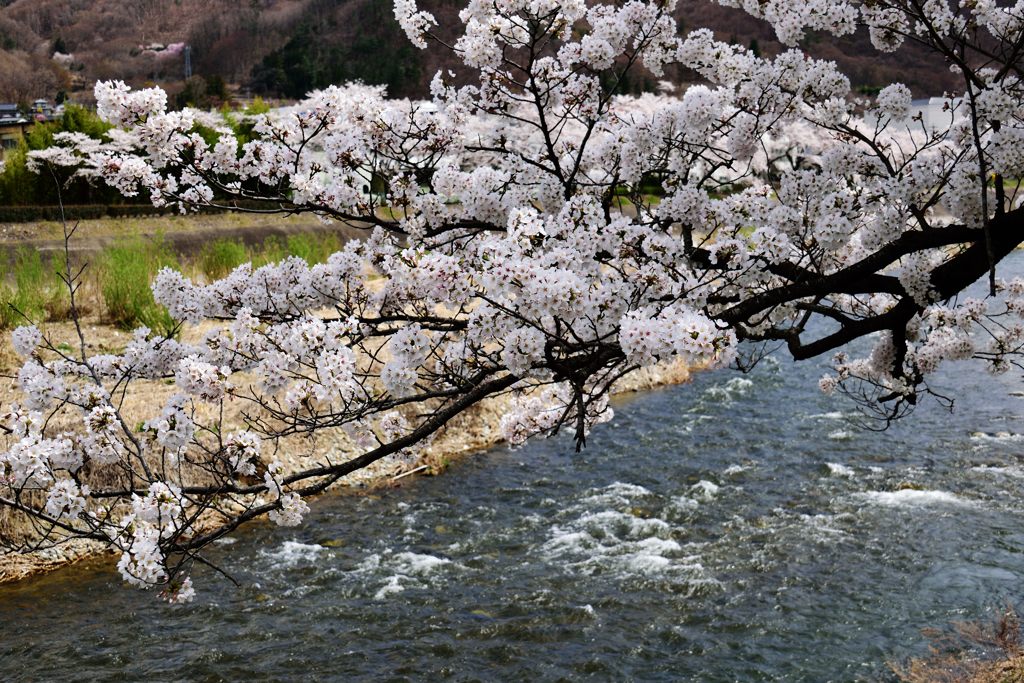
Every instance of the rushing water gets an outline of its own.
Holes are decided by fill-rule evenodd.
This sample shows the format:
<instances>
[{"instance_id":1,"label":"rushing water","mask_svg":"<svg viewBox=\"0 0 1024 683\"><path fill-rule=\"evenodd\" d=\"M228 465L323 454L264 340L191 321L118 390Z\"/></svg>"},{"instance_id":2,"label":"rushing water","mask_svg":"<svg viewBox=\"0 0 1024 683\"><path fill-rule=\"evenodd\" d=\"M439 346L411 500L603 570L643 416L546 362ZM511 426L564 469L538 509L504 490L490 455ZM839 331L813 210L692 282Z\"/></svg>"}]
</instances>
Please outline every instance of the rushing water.
<instances>
[{"instance_id":1,"label":"rushing water","mask_svg":"<svg viewBox=\"0 0 1024 683\"><path fill-rule=\"evenodd\" d=\"M859 431L850 423L850 404L816 391L821 365L768 360L747 377L722 372L698 376L692 384L618 401L616 421L596 429L585 452L576 454L567 438L538 441L516 451L504 447L456 463L445 476L418 480L374 495L322 497L301 529L254 526L213 553L243 584L239 589L210 571L197 572L198 599L189 606L167 607L154 596L123 587L109 565L80 567L0 590L0 678L88 680L555 680L778 681L875 680L888 676L888 663L927 651L921 628L990 616L992 608L1019 599L1024 560L1022 381L1018 371L994 379L969 364L945 373L938 384L959 396L956 413L928 406L885 433Z\"/></svg>"}]
</instances>

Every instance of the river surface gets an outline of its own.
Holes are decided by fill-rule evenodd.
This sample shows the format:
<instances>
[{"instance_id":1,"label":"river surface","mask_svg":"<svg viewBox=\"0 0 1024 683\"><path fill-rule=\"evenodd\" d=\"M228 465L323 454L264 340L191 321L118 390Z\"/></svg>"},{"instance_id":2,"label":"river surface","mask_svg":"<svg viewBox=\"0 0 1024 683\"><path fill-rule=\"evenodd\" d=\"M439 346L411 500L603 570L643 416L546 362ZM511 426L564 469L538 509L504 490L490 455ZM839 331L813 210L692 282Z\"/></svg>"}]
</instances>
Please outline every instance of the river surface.
<instances>
[{"instance_id":1,"label":"river surface","mask_svg":"<svg viewBox=\"0 0 1024 683\"><path fill-rule=\"evenodd\" d=\"M307 524L294 530L255 525L212 553L243 584L238 589L211 571L196 571L197 601L169 608L153 595L124 587L109 564L89 564L0 589L0 680L415 680L864 681L891 679L889 664L928 651L922 628L991 617L995 609L1020 599L1024 574L1024 397L1020 371L993 378L977 365L962 364L943 373L936 385L958 396L954 414L929 404L885 433L859 430L851 421L852 404L817 392L822 364L768 359L747 376L724 372L698 376L693 383L617 401L615 422L596 428L584 453L576 454L567 438L532 442L517 450L502 447L455 463L444 476L419 479L377 494L328 496L314 502ZM1024 259L1015 256L1012 270L1024 271Z\"/></svg>"}]
</instances>

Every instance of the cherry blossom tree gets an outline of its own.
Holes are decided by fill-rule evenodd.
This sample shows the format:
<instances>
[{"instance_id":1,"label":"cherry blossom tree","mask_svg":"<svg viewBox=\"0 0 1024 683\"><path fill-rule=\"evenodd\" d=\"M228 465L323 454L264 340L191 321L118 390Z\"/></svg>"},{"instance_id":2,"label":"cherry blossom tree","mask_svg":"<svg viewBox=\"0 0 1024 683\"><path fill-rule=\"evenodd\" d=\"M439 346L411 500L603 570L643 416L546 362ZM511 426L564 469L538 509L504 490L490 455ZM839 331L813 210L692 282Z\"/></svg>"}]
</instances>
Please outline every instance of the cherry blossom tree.
<instances>
[{"instance_id":1,"label":"cherry blossom tree","mask_svg":"<svg viewBox=\"0 0 1024 683\"><path fill-rule=\"evenodd\" d=\"M459 88L442 72L432 82L430 102L388 101L382 89L357 84L315 92L297 106L257 118L253 139L242 142L216 117L191 110L167 111L165 93L109 82L96 85L99 114L117 126L104 141L67 136L33 158L38 167L64 165L159 205L234 207L237 200L273 213L308 213L365 227L367 233L316 267L294 258L258 268L246 264L218 282L195 282L170 269L158 273L152 291L182 328L207 330L200 344L140 328L120 354L89 355L83 330L73 353L30 324L14 332L23 401L5 411L0 459L0 503L32 520L36 533L19 550L88 537L120 553L119 571L131 585L162 588L173 602L192 597L191 571L211 542L264 515L280 525L300 524L309 497L381 459L411 457L449 422L486 398L508 398L500 429L512 444L566 427L582 447L591 426L611 417L607 399L611 384L632 370L675 361L709 369L742 362L759 344L783 344L797 360L837 354L821 389L845 391L890 420L932 393L927 378L941 363L976 358L996 374L1012 366L1024 342L1024 281L1001 281L997 264L1024 240L1017 181L1024 172L1024 112L1021 76L1024 2L921 0L719 0L771 22L783 44L796 45L809 30L842 36L866 26L877 49L891 52L907 41L926 44L963 77L963 91L950 94L944 125L924 127L905 85L891 84L872 100L854 99L846 76L795 48L768 59L715 39L707 29L679 35L671 0L585 3L581 0L471 0L461 14L462 35L449 45L435 33L436 21L411 0L395 0L395 15L414 45L454 51L477 80ZM658 76L671 63L687 67L703 80L675 95L618 98L615 85L636 69ZM324 453L306 467L286 469L279 456L284 440L334 429L345 431L355 454ZM173 379L175 394L139 424L130 423L123 406L134 387ZM870 335L875 345L866 359L844 355L847 343ZM964 298L965 287L988 276L987 298ZM80 280L68 262L67 281L73 300ZM243 406L238 421L225 418L226 405Z\"/></svg>"}]
</instances>

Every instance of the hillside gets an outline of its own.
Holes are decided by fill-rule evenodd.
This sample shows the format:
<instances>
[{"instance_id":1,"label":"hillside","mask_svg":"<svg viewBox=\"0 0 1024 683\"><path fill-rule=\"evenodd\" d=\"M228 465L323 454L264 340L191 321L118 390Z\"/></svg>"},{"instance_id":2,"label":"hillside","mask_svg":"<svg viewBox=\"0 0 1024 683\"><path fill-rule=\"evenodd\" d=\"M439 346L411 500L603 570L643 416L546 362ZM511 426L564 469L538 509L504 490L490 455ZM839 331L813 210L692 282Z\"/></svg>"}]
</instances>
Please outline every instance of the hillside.
<instances>
[{"instance_id":1,"label":"hillside","mask_svg":"<svg viewBox=\"0 0 1024 683\"><path fill-rule=\"evenodd\" d=\"M29 101L37 97L54 98L60 90L86 101L93 81L116 77L137 85L155 82L176 93L184 88L185 45L189 45L192 70L197 77L180 99L208 105L229 96L225 83L241 91L293 99L318 86L354 79L386 84L395 95L421 96L436 69L452 67L451 57L438 50L422 52L411 47L393 20L391 0L0 0L0 101ZM892 55L878 55L863 35L843 39L811 35L804 46L817 56L837 61L857 86L870 90L893 80L903 80L920 96L940 93L957 85L945 66L928 60L911 47ZM710 27L723 39L755 47L768 56L783 49L768 26L746 14L703 0L681 0L677 14L685 28ZM422 4L450 26L457 22L459 0L425 0ZM637 79L633 89L649 88L654 79ZM688 73L674 73L675 80L687 80Z\"/></svg>"},{"instance_id":2,"label":"hillside","mask_svg":"<svg viewBox=\"0 0 1024 683\"><path fill-rule=\"evenodd\" d=\"M255 59L281 46L298 22L307 16L311 0L92 0L0 0L0 99L25 101L37 97L54 97L57 90L88 90L97 79L120 78L137 85L154 82L180 89L184 73L183 53L160 48L175 43L192 43L194 73L241 82L246 81Z\"/></svg>"},{"instance_id":3,"label":"hillside","mask_svg":"<svg viewBox=\"0 0 1024 683\"><path fill-rule=\"evenodd\" d=\"M835 61L850 78L854 86L870 90L897 81L907 84L918 97L937 95L963 87L944 63L936 60L935 55L920 46L908 44L893 54L882 53L874 49L865 30L854 35L840 38L826 34L810 34L802 46L815 57ZM786 49L776 38L774 31L764 22L736 9L722 7L706 0L679 0L677 18L688 30L705 26L714 30L719 38L749 46L753 43L764 55L774 55Z\"/></svg>"}]
</instances>

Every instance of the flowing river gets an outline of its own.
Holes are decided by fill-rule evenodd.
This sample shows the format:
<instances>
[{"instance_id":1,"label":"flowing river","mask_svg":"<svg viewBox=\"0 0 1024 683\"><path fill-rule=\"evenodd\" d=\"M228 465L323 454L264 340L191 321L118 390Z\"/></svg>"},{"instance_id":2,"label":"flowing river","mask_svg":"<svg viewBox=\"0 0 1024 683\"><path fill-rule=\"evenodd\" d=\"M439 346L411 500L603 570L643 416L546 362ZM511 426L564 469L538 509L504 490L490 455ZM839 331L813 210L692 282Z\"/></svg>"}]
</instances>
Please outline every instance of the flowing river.
<instances>
[{"instance_id":1,"label":"flowing river","mask_svg":"<svg viewBox=\"0 0 1024 683\"><path fill-rule=\"evenodd\" d=\"M595 430L584 453L576 454L568 438L532 442L517 451L504 447L456 462L444 476L405 481L403 487L367 495L330 495L314 502L306 524L294 530L255 525L212 553L241 583L240 589L209 570L196 574L197 601L170 608L150 594L124 587L109 564L88 564L0 589L0 678L99 680L443 680L848 681L889 679L890 664L928 651L923 628L992 617L994 610L1020 598L1024 563L1024 396L1020 371L992 378L979 365L961 364L943 373L935 385L958 396L954 414L929 404L884 433L860 430L851 422L852 404L817 391L822 364L768 359L747 376L723 372L697 376L692 384L618 400L616 420ZM1017 255L1007 270L1024 271L1024 259Z\"/></svg>"}]
</instances>

